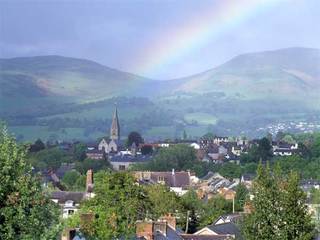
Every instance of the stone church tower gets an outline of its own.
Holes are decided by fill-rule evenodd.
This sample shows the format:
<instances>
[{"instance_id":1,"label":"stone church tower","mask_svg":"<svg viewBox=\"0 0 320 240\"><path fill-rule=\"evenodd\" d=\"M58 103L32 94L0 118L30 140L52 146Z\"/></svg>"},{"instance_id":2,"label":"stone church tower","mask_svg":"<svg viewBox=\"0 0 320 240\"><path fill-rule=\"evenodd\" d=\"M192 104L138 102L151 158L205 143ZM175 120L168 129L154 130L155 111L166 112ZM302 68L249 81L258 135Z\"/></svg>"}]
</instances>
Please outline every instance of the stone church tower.
<instances>
[{"instance_id":1,"label":"stone church tower","mask_svg":"<svg viewBox=\"0 0 320 240\"><path fill-rule=\"evenodd\" d=\"M120 138L120 126L118 116L117 108L115 108L115 109L112 120L111 128L110 132L110 136L111 140L119 140Z\"/></svg>"}]
</instances>

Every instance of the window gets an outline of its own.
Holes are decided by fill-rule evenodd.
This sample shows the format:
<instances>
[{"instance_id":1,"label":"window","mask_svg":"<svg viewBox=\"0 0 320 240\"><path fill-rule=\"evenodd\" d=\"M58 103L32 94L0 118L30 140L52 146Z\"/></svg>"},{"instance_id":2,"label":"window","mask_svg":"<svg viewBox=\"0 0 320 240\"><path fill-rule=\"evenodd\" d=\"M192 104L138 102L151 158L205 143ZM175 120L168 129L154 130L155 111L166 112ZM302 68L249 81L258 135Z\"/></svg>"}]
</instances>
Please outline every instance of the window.
<instances>
[{"instance_id":1,"label":"window","mask_svg":"<svg viewBox=\"0 0 320 240\"><path fill-rule=\"evenodd\" d=\"M68 210L68 215L70 215L74 214L74 210Z\"/></svg>"},{"instance_id":2,"label":"window","mask_svg":"<svg viewBox=\"0 0 320 240\"><path fill-rule=\"evenodd\" d=\"M125 169L125 165L119 165L119 169L120 171L124 171Z\"/></svg>"},{"instance_id":3,"label":"window","mask_svg":"<svg viewBox=\"0 0 320 240\"><path fill-rule=\"evenodd\" d=\"M164 176L158 176L158 182L164 182L165 181Z\"/></svg>"}]
</instances>

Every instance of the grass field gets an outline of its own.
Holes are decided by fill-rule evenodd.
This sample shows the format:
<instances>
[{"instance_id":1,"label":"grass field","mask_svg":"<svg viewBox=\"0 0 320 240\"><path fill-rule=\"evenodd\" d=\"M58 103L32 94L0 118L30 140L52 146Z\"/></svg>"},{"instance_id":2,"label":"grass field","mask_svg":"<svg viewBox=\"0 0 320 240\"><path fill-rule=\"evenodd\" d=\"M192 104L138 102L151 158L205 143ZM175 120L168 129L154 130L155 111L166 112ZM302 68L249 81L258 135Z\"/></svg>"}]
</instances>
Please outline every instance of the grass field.
<instances>
[{"instance_id":1,"label":"grass field","mask_svg":"<svg viewBox=\"0 0 320 240\"><path fill-rule=\"evenodd\" d=\"M9 132L13 134L18 140L27 141L34 141L39 138L43 140L44 142L50 139L67 140L65 141L77 139L82 140L95 140L100 137L104 135L102 132L94 132L87 136L84 135L84 129L80 128L64 128L58 131L49 131L47 127L41 126L18 126L14 127L9 127Z\"/></svg>"}]
</instances>

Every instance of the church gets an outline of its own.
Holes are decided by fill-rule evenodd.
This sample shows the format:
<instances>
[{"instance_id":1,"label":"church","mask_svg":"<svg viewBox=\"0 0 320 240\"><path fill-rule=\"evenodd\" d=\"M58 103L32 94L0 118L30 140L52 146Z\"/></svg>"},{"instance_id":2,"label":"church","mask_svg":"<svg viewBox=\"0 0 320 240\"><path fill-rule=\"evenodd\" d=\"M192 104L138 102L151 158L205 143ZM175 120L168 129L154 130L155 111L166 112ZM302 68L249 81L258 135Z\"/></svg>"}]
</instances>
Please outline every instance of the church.
<instances>
[{"instance_id":1,"label":"church","mask_svg":"<svg viewBox=\"0 0 320 240\"><path fill-rule=\"evenodd\" d=\"M117 108L115 108L115 110L113 114L111 127L110 132L110 139L104 138L103 137L98 146L98 150L100 151L104 151L107 154L111 153L115 153L119 151L121 146L120 135L120 127Z\"/></svg>"}]
</instances>

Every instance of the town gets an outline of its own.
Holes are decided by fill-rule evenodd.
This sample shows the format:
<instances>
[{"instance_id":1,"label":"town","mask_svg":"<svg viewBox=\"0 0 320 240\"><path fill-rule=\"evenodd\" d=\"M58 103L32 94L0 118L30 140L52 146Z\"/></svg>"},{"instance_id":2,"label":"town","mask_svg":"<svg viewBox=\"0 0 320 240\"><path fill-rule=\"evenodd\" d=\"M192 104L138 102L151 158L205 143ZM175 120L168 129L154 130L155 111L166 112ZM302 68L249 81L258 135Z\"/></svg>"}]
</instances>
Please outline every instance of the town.
<instances>
[{"instance_id":1,"label":"town","mask_svg":"<svg viewBox=\"0 0 320 240\"><path fill-rule=\"evenodd\" d=\"M0 0L0 240L320 240L320 27L319 0L298 1L264 0L123 0Z\"/></svg>"},{"instance_id":2,"label":"town","mask_svg":"<svg viewBox=\"0 0 320 240\"><path fill-rule=\"evenodd\" d=\"M270 134L261 139L247 139L245 137L216 136L210 132L197 141L184 138L159 142L145 142L138 132L131 132L127 138L121 136L121 121L116 107L112 116L112 123L109 129L106 129L107 136L98 139L97 142L63 142L48 143L45 144L39 139L29 147L29 163L33 164L33 174L40 174L42 184L52 202L57 203L64 227L59 234L62 240L86 239L86 234L93 230L88 229L88 225L93 224L96 202L88 213L85 209L89 202L94 203L96 198L101 198L101 190L106 191L105 194L114 194L112 188L136 186L151 195L151 205L159 211L149 215L142 210L134 217L135 221L129 232L117 230L105 229L109 233L104 238L136 237L136 239L244 239L243 221L254 211L255 187L258 169L271 163L275 166L279 163L283 171L289 174L292 169L299 171L300 180L297 186L305 195L306 214L309 214L316 227L320 221L320 173L314 169L310 171L307 165L300 165L313 149L309 150L300 138L298 143L294 136L280 132L274 137ZM101 178L111 182L109 184L120 184L119 186L99 186L103 188L96 192L96 184L101 184ZM320 164L316 162L320 160L307 160L312 162L307 164ZM113 178L118 178L118 183L111 183ZM131 201L118 204L124 207ZM102 228L109 228L111 225L103 225ZM79 223L74 225L75 218ZM288 166L288 162L291 162L291 166ZM114 214L120 214L117 210ZM126 184L121 181L128 181Z\"/></svg>"}]
</instances>

